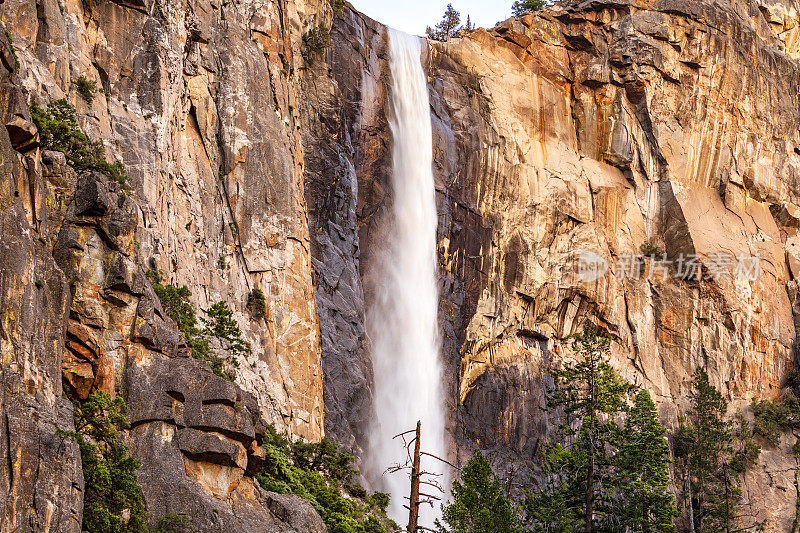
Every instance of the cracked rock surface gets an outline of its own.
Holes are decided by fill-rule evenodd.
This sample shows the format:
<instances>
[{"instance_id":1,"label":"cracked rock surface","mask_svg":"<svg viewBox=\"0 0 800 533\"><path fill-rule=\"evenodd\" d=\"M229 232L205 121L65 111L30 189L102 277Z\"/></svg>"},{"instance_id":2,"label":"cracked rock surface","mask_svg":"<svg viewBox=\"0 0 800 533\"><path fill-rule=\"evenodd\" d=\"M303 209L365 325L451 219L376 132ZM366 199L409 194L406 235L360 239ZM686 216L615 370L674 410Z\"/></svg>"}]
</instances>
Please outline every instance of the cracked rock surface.
<instances>
[{"instance_id":1,"label":"cracked rock surface","mask_svg":"<svg viewBox=\"0 0 800 533\"><path fill-rule=\"evenodd\" d=\"M126 441L142 465L139 475L151 519L169 513L190 514L195 531L325 531L317 513L300 499L264 492L252 479L265 458L260 448L267 423L311 441L328 434L362 459L372 414L372 371L364 317L378 283L371 266L387 235L385 216L391 204L387 28L346 5L339 10L323 0L110 0L5 0L0 6L0 63L0 338L0 531L80 531L83 483L78 448L61 434L72 429L72 407L63 394L81 399L98 390L123 394L132 426ZM591 321L614 335L613 364L629 379L652 391L667 426L677 423L695 367L703 365L734 407L746 410L752 400L779 398L783 378L792 367L800 312L800 5L797 0L590 0L570 2L422 48L430 93L439 224L440 318L453 461L465 459L476 446L530 455L549 431L542 410L542 368L571 355L569 337ZM253 351L235 367L223 345L211 346L235 375L233 384L212 374L204 362L191 359L185 340L162 308L144 272L161 271L169 284L188 287L199 314L217 301L227 302ZM64 97L75 107L81 128L128 168L127 188L96 173L75 173L63 154L43 149L28 109ZM789 530L796 511L794 436L784 434L779 447L766 447L745 485L745 496L771 531ZM755 280L707 275L720 256L760 256L762 273ZM615 268L589 283L579 275L578 259L586 249ZM304 51L303 34L321 24L331 28L331 47L319 52ZM652 277L619 278L620 262L644 249L665 253L631 265ZM704 269L700 281L676 278L678 260L691 254ZM265 295L265 316L253 316L246 305L254 288ZM91 103L76 91L80 76L97 84Z\"/></svg>"}]
</instances>

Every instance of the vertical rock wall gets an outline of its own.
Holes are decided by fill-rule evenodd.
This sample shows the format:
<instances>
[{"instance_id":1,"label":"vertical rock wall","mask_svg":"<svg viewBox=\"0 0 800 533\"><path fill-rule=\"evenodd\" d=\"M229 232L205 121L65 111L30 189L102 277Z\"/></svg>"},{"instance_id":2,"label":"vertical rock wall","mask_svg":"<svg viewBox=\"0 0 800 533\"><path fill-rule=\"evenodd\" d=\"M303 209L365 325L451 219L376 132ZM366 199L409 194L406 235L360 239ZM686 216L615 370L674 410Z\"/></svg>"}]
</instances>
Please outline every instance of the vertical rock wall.
<instances>
[{"instance_id":1,"label":"vertical rock wall","mask_svg":"<svg viewBox=\"0 0 800 533\"><path fill-rule=\"evenodd\" d=\"M0 129L0 287L0 531L80 531L83 481L78 445L62 433L74 430L71 404L62 395L61 366L66 334L69 288L65 277L53 258L49 245L54 235L47 207L47 191L40 161L31 152L35 147L35 133L16 72L16 63L11 45L5 37L0 37L0 112L5 128Z\"/></svg>"},{"instance_id":2,"label":"vertical rock wall","mask_svg":"<svg viewBox=\"0 0 800 533\"><path fill-rule=\"evenodd\" d=\"M798 179L800 175L798 7L794 2L576 1L429 47L425 59L430 78L438 198L442 298L440 312L451 397L451 433L460 451L479 446L530 454L548 431L542 412L542 369L557 358L570 357L569 336L593 321L615 337L613 362L627 378L646 387L658 399L663 420L671 426L685 407L693 369L704 366L736 410L756 399L779 397L785 374L793 367L796 313L795 250ZM320 278L335 274L317 292L320 309L338 309L337 298L360 290L356 278L335 273L360 269L365 305L369 305L370 249L380 245L380 218L390 201L385 183L390 142L385 129L386 99L380 88L386 75L385 39L382 26L349 11L334 24L334 49L325 66L315 71L313 113L322 114L328 151L307 153L306 189L310 199L315 257ZM330 431L359 444L368 360L360 357L364 311L356 306L321 327L332 340L322 342L326 374L336 385L326 391L326 405L349 422L331 424ZM747 481L746 497L774 530L784 530L793 521L795 462L786 443L763 452L760 466ZM663 250L671 266L658 277L620 280L610 272L589 284L578 276L579 252L590 249L612 266L644 248ZM720 256L760 256L763 271L755 282L731 276L710 280L710 271ZM678 260L696 255L705 270L698 281L676 279ZM640 262L643 274L664 267L647 259ZM341 260L328 271L332 249ZM358 198L353 226L353 196Z\"/></svg>"},{"instance_id":3,"label":"vertical rock wall","mask_svg":"<svg viewBox=\"0 0 800 533\"><path fill-rule=\"evenodd\" d=\"M77 109L83 129L102 140L110 153L125 161L138 204L136 245L147 267L160 269L169 283L189 286L195 305L203 310L220 299L229 302L253 347L253 355L237 371L239 383L257 397L264 417L311 439L322 436L323 416L317 313L313 295L308 229L302 183L303 160L296 93L302 33L330 17L328 5L279 1L250 3L204 2L45 2L40 5L22 0L3 3L1 15L20 61L21 84L40 105L65 96ZM245 311L249 293L257 287L266 295L268 311L265 319L254 319ZM99 91L90 106L77 92L76 81L81 76L95 83ZM118 362L125 350L113 342L104 347Z\"/></svg>"},{"instance_id":4,"label":"vertical rock wall","mask_svg":"<svg viewBox=\"0 0 800 533\"><path fill-rule=\"evenodd\" d=\"M9 43L3 40L1 99L5 128L0 141L3 193L0 277L2 324L2 386L0 455L3 459L1 531L81 531L83 482L77 445L61 433L72 429L72 406L63 394L80 399L97 390L124 395L132 428L126 437L133 455L142 461L139 477L152 523L168 513L189 515L196 531L325 531L319 516L303 500L264 492L252 478L263 462L262 442L266 422L313 441L322 437L324 421L320 343L303 184L303 157L297 99L303 33L331 18L328 2L29 2L25 0L1 4L0 15ZM235 384L213 375L205 363L192 359L174 323L166 315L144 273L151 268L161 271L169 284L188 286L198 311L220 300L226 301L254 350L234 368ZM62 98L76 107L79 125L91 138L102 141L110 158L122 159L130 175L126 188L97 173L75 173L61 153L42 150L27 108ZM266 317L254 317L247 310L248 297L256 287L266 295ZM78 85L85 78L98 88L91 102L79 94ZM218 356L230 355L215 346Z\"/></svg>"},{"instance_id":5,"label":"vertical rock wall","mask_svg":"<svg viewBox=\"0 0 800 533\"><path fill-rule=\"evenodd\" d=\"M4 0L0 18L14 46L0 38L0 104L6 127L1 133L0 346L2 357L0 424L2 530L78 531L82 482L77 448L59 432L71 429L72 412L61 387L80 397L94 390L121 391L129 405L131 451L143 460L140 477L151 514L189 512L203 531L320 530L319 518L300 503L263 492L253 482L265 422L313 440L326 433L363 457L372 399L372 372L363 316L371 298L371 252L382 245L382 219L390 204L386 28L346 6L319 1ZM541 413L543 365L570 354L568 337L591 321L614 335L614 365L658 397L662 418L672 425L683 407L693 369L702 364L737 409L758 398L777 398L792 362L796 334L800 173L800 7L795 0L591 0L554 8L428 47L423 60L429 75L434 136L442 296L440 310L454 455L478 446L531 454L548 430ZM219 300L227 301L254 350L236 369L235 385L216 377L190 355L143 274L151 267L162 271L170 284L188 285L200 310ZM653 279L617 279L610 273L588 284L577 275L577 255L588 248L612 265L644 246L663 249L670 261L695 253L708 270L716 254L761 255L763 272L757 280L678 280L673 270ZM130 191L99 175L76 175L61 154L39 150L27 105L65 98L77 108L80 126L129 168ZM778 448L766 448L745 495L774 530L785 530L794 518L796 467L788 434ZM331 27L332 46L316 52L304 47L303 34L321 24ZM245 304L254 287L266 294L266 317L252 317ZM101 88L90 105L76 90L81 75Z\"/></svg>"}]
</instances>

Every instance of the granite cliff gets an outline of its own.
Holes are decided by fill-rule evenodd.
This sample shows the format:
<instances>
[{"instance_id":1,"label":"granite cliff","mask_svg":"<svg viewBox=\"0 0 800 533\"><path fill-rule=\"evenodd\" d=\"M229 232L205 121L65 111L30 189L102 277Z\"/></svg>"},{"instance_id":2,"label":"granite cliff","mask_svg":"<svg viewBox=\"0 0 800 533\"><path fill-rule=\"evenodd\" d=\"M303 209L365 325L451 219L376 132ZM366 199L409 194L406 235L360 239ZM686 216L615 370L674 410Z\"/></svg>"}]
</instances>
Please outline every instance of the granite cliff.
<instances>
[{"instance_id":1,"label":"granite cliff","mask_svg":"<svg viewBox=\"0 0 800 533\"><path fill-rule=\"evenodd\" d=\"M0 531L80 531L83 481L78 448L64 433L72 429L72 399L97 390L124 395L132 428L125 438L142 463L139 476L150 515L189 514L197 531L324 531L316 512L297 498L268 493L255 484L266 423L314 441L326 434L363 457L372 396L371 364L363 317L378 280L371 276L371 256L380 247L389 194L390 149L386 28L346 4L321 0L6 0L0 7L6 38L0 37L0 157L0 313L0 415ZM452 453L459 460L476 446L530 455L548 430L542 407L542 367L571 353L567 337L592 321L612 333L614 366L655 394L664 423L675 425L695 367L703 366L736 408L746 409L752 400L779 397L785 374L793 368L800 304L800 6L797 0L593 0L571 2L442 42L430 42L422 59L429 77L439 218L440 312ZM185 340L160 305L145 271L158 269L171 284L188 286L198 310L225 300L253 348L226 382L189 354ZM42 149L29 108L65 97L75 108L81 128L124 163L130 176L125 188L99 173L76 173L61 153ZM796 514L798 467L788 433L778 447L766 447L747 481L745 496L773 531L789 531ZM661 276L602 276L587 283L577 268L580 253L589 249L611 266L644 248L665 253L668 267L643 258L642 272L663 268ZM720 256L762 258L759 277L705 276ZM680 257L696 256L706 270L700 280L675 278ZM255 317L246 304L255 288L266 296L266 314ZM330 27L330 44L309 46L309 31ZM81 79L100 89L93 99L80 95ZM231 362L224 345L215 354Z\"/></svg>"}]
</instances>

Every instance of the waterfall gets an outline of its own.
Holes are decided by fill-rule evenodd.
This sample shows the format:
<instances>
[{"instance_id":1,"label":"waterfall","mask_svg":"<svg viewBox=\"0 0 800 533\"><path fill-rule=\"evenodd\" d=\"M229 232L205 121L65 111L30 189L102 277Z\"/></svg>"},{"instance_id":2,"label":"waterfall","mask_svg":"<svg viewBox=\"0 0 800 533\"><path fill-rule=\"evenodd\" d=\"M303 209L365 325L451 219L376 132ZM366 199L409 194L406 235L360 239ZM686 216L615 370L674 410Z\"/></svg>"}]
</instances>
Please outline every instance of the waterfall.
<instances>
[{"instance_id":1,"label":"waterfall","mask_svg":"<svg viewBox=\"0 0 800 533\"><path fill-rule=\"evenodd\" d=\"M445 458L445 420L437 316L438 305L436 237L437 217L432 162L432 134L427 80L421 64L421 39L395 30L389 30L392 107L389 120L393 141L392 210L377 264L379 282L374 284L374 299L367 314L367 328L371 344L375 384L375 419L370 436L368 464L373 478L380 477L382 489L392 496L388 515L404 527L407 522L407 510L403 507L409 494L409 480L406 472L385 473L386 468L405 459L405 451L399 439L391 439L395 435L414 428L418 419L422 421L422 450ZM426 505L420 509L420 524L433 528L433 520L441 515L438 502L433 509ZM443 465L423 456L423 470L447 474Z\"/></svg>"}]
</instances>

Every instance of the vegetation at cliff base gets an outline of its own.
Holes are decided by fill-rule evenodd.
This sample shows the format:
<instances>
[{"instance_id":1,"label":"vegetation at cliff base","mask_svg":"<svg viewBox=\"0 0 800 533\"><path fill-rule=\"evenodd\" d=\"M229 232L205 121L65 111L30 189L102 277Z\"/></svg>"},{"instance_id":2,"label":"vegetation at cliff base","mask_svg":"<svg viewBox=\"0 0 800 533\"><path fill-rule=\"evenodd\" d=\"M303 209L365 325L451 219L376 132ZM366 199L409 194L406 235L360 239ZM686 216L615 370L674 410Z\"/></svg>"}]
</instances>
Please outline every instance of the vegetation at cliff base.
<instances>
[{"instance_id":1,"label":"vegetation at cliff base","mask_svg":"<svg viewBox=\"0 0 800 533\"><path fill-rule=\"evenodd\" d=\"M669 490L669 448L665 439L665 430L658 419L654 404L648 393L626 382L606 361L610 348L610 339L590 327L583 332L575 337L574 349L580 359L552 372L554 383L547 394L547 409L558 423L554 441L544 447L539 461L542 466L542 481L531 491L525 506L528 522L534 530L574 532L583 531L622 531L618 526L623 523L628 531L674 532L675 500Z\"/></svg>"},{"instance_id":2,"label":"vegetation at cliff base","mask_svg":"<svg viewBox=\"0 0 800 533\"><path fill-rule=\"evenodd\" d=\"M379 492L369 496L356 479L360 473L352 468L353 457L339 449L337 444L325 437L317 444L292 439L279 433L273 426L269 426L263 445L266 455L264 468L256 477L261 486L267 490L284 494L296 494L308 500L324 521L330 533L386 533L397 530L397 525L387 518L385 512L389 502L388 495Z\"/></svg>"},{"instance_id":3,"label":"vegetation at cliff base","mask_svg":"<svg viewBox=\"0 0 800 533\"><path fill-rule=\"evenodd\" d=\"M511 476L504 487L480 451L474 454L453 486L451 501L442 507L444 524L437 524L438 533L546 532L551 533L728 533L764 530L764 522L749 506L750 499L744 492L744 476L760 456L757 436L777 445L780 431L797 427L800 413L797 397L800 390L800 372L789 376L786 385L792 394L779 402L761 402L754 404L755 423L751 426L741 413L728 414L728 404L721 392L712 385L705 370L697 369L693 377L689 406L675 433L672 454L655 403L648 392L625 381L609 363L611 339L592 326L574 337L573 351L577 359L551 369L552 385L546 386L544 410L550 425L549 442L540 442L532 463L534 469L519 483L512 483ZM800 503L795 525L800 524Z\"/></svg>"},{"instance_id":4,"label":"vegetation at cliff base","mask_svg":"<svg viewBox=\"0 0 800 533\"><path fill-rule=\"evenodd\" d=\"M443 524L437 521L437 529L439 533L521 533L522 529L517 511L510 500L506 497L502 481L493 474L491 467L481 451L476 451L461 471L459 480L453 481L452 494L453 500L442 508Z\"/></svg>"},{"instance_id":5,"label":"vegetation at cliff base","mask_svg":"<svg viewBox=\"0 0 800 533\"><path fill-rule=\"evenodd\" d=\"M106 159L105 149L101 142L91 141L78 127L75 109L64 99L49 102L46 111L34 103L30 109L32 118L38 130L41 145L43 149L63 152L70 166L79 173L83 172L96 171L104 174L127 189L128 185L128 174L122 162L109 163Z\"/></svg>"},{"instance_id":6,"label":"vegetation at cliff base","mask_svg":"<svg viewBox=\"0 0 800 533\"><path fill-rule=\"evenodd\" d=\"M94 392L85 401L74 401L75 431L66 434L75 438L80 449L84 481L84 505L82 529L89 533L145 533L147 517L141 490L135 473L140 465L139 461L131 457L120 433L129 427L125 414L126 405L121 396L112 397L105 392Z\"/></svg>"},{"instance_id":7,"label":"vegetation at cliff base","mask_svg":"<svg viewBox=\"0 0 800 533\"><path fill-rule=\"evenodd\" d=\"M718 532L762 530L763 525L742 502L742 486L744 473L758 458L760 448L753 438L752 430L741 414L731 418L727 416L728 403L719 391L710 384L708 374L702 369L697 369L694 375L690 397L691 407L675 434L676 471L687 513L690 529L703 532Z\"/></svg>"}]
</instances>

